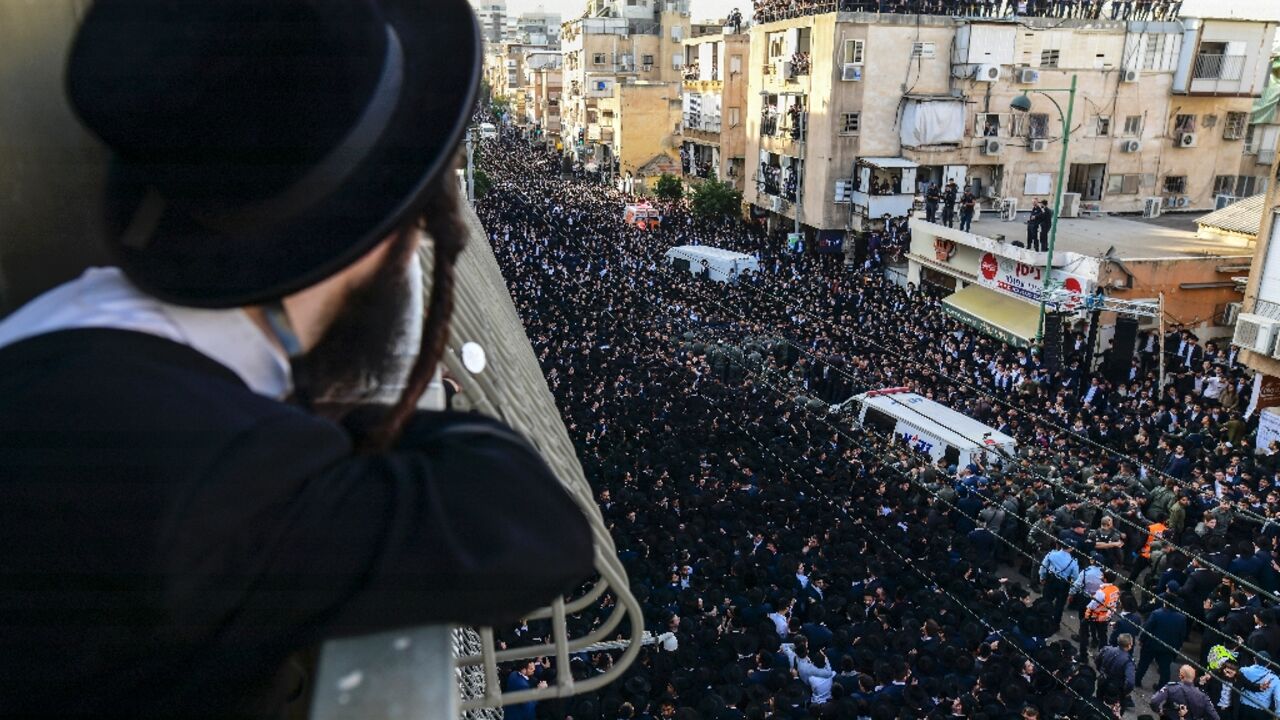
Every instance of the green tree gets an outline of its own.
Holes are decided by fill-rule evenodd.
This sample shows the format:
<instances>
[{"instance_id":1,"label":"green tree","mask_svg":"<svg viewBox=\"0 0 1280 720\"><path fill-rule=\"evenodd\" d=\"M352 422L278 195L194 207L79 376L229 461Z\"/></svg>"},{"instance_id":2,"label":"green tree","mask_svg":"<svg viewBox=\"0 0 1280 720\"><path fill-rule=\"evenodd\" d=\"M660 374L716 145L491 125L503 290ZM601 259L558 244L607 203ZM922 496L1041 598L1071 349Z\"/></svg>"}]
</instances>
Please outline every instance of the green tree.
<instances>
[{"instance_id":1,"label":"green tree","mask_svg":"<svg viewBox=\"0 0 1280 720\"><path fill-rule=\"evenodd\" d=\"M486 172L480 169L473 169L473 177L474 193L477 201L486 195L492 185L492 181Z\"/></svg>"},{"instance_id":2,"label":"green tree","mask_svg":"<svg viewBox=\"0 0 1280 720\"><path fill-rule=\"evenodd\" d=\"M679 178L670 174L664 173L658 179L655 190L656 195L660 198L668 200L677 200L683 197L683 184Z\"/></svg>"},{"instance_id":3,"label":"green tree","mask_svg":"<svg viewBox=\"0 0 1280 720\"><path fill-rule=\"evenodd\" d=\"M691 197L691 208L693 213L700 218L713 221L721 221L735 217L740 213L742 202L742 193L734 188L730 183L709 179L697 186Z\"/></svg>"},{"instance_id":4,"label":"green tree","mask_svg":"<svg viewBox=\"0 0 1280 720\"><path fill-rule=\"evenodd\" d=\"M500 118L505 116L509 110L511 102L508 98L501 96L492 97L490 107L494 114Z\"/></svg>"}]
</instances>

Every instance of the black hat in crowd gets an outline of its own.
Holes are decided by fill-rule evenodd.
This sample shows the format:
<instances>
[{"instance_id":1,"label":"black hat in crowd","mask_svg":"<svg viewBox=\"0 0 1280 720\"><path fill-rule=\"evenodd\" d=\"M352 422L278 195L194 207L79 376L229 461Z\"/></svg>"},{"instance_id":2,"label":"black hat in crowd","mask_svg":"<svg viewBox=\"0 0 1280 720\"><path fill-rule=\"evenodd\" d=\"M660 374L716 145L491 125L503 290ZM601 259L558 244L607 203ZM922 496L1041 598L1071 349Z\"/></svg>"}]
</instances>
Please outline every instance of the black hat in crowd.
<instances>
[{"instance_id":1,"label":"black hat in crowd","mask_svg":"<svg viewBox=\"0 0 1280 720\"><path fill-rule=\"evenodd\" d=\"M113 151L108 184L108 242L131 281L164 300L193 306L230 307L277 299L319 282L359 259L400 224L424 189L452 167L458 142L471 114L480 75L481 44L474 16L465 0L363 0L355 3L320 0L98 0L87 14L71 49L65 83L71 104L83 123Z\"/></svg>"}]
</instances>

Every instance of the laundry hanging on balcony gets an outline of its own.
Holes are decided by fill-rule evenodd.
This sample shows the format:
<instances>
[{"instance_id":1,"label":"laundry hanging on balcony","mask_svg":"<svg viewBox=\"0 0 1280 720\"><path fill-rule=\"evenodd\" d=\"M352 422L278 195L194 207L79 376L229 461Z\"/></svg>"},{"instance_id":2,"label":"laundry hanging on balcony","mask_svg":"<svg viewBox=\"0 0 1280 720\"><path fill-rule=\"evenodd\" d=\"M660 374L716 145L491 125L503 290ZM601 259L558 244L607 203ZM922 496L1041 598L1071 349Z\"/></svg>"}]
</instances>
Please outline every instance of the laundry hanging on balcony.
<instances>
[{"instance_id":1,"label":"laundry hanging on balcony","mask_svg":"<svg viewBox=\"0 0 1280 720\"><path fill-rule=\"evenodd\" d=\"M964 140L965 122L964 104L961 100L950 98L916 98L906 100L901 113L901 146L906 147L917 147L946 144L959 144Z\"/></svg>"}]
</instances>

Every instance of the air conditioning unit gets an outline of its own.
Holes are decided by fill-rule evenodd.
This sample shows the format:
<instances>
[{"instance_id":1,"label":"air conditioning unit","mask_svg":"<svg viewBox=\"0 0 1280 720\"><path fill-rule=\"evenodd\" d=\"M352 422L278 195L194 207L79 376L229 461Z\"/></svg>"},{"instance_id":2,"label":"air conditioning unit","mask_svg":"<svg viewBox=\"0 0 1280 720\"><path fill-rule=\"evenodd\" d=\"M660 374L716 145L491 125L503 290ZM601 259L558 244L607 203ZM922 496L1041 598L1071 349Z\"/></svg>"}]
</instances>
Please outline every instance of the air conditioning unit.
<instances>
[{"instance_id":1,"label":"air conditioning unit","mask_svg":"<svg viewBox=\"0 0 1280 720\"><path fill-rule=\"evenodd\" d=\"M1003 149L1003 142L997 139L988 138L983 140L981 147L981 153L984 155L998 155L1002 153Z\"/></svg>"},{"instance_id":2,"label":"air conditioning unit","mask_svg":"<svg viewBox=\"0 0 1280 720\"><path fill-rule=\"evenodd\" d=\"M844 64L842 67L841 80L846 82L851 81L861 81L863 76L863 66L854 64Z\"/></svg>"},{"instance_id":3,"label":"air conditioning unit","mask_svg":"<svg viewBox=\"0 0 1280 720\"><path fill-rule=\"evenodd\" d=\"M1031 152L1038 153L1047 151L1048 147L1048 140L1044 139L1032 139L1028 147L1028 151Z\"/></svg>"},{"instance_id":4,"label":"air conditioning unit","mask_svg":"<svg viewBox=\"0 0 1280 720\"><path fill-rule=\"evenodd\" d=\"M1064 193L1062 197L1061 218L1078 218L1080 213L1081 196L1080 193Z\"/></svg>"},{"instance_id":5,"label":"air conditioning unit","mask_svg":"<svg viewBox=\"0 0 1280 720\"><path fill-rule=\"evenodd\" d=\"M1162 204L1162 198L1158 197L1146 197L1144 201L1143 218L1155 218L1161 216Z\"/></svg>"},{"instance_id":6,"label":"air conditioning unit","mask_svg":"<svg viewBox=\"0 0 1280 720\"><path fill-rule=\"evenodd\" d=\"M1226 304L1223 315L1222 324L1228 327L1235 325L1241 312L1242 306L1241 302L1231 302Z\"/></svg>"},{"instance_id":7,"label":"air conditioning unit","mask_svg":"<svg viewBox=\"0 0 1280 720\"><path fill-rule=\"evenodd\" d=\"M777 197L773 197L771 200L770 208L773 212L778 213L782 212L783 208L783 202L782 198Z\"/></svg>"},{"instance_id":8,"label":"air conditioning unit","mask_svg":"<svg viewBox=\"0 0 1280 720\"><path fill-rule=\"evenodd\" d=\"M1197 143L1197 137L1196 133L1189 132L1179 133L1177 141L1177 146L1181 148L1189 148L1196 147Z\"/></svg>"},{"instance_id":9,"label":"air conditioning unit","mask_svg":"<svg viewBox=\"0 0 1280 720\"><path fill-rule=\"evenodd\" d=\"M975 80L981 82L996 82L1000 80L1002 76L1002 71L1000 65L990 64L981 64L977 66L974 76Z\"/></svg>"},{"instance_id":10,"label":"air conditioning unit","mask_svg":"<svg viewBox=\"0 0 1280 720\"><path fill-rule=\"evenodd\" d=\"M1010 222L1016 220L1018 208L1016 198L1005 198L1000 202L999 211L999 216L1002 221Z\"/></svg>"},{"instance_id":11,"label":"air conditioning unit","mask_svg":"<svg viewBox=\"0 0 1280 720\"><path fill-rule=\"evenodd\" d=\"M1240 199L1236 196L1228 194L1219 194L1215 196L1215 210L1220 210Z\"/></svg>"},{"instance_id":12,"label":"air conditioning unit","mask_svg":"<svg viewBox=\"0 0 1280 720\"><path fill-rule=\"evenodd\" d=\"M1019 82L1023 84L1036 84L1040 82L1040 72L1036 69L1025 68L1020 70L1018 78Z\"/></svg>"},{"instance_id":13,"label":"air conditioning unit","mask_svg":"<svg viewBox=\"0 0 1280 720\"><path fill-rule=\"evenodd\" d=\"M1234 345L1260 353L1270 355L1274 346L1276 331L1280 326L1280 321L1275 320L1251 313L1240 313L1236 319L1236 323L1232 341Z\"/></svg>"},{"instance_id":14,"label":"air conditioning unit","mask_svg":"<svg viewBox=\"0 0 1280 720\"><path fill-rule=\"evenodd\" d=\"M1127 69L1122 71L1121 81L1127 83L1134 83L1139 81L1139 71L1135 69Z\"/></svg>"},{"instance_id":15,"label":"air conditioning unit","mask_svg":"<svg viewBox=\"0 0 1280 720\"><path fill-rule=\"evenodd\" d=\"M1141 142L1137 140L1126 140L1121 143L1121 151L1125 153L1138 153L1141 149Z\"/></svg>"}]
</instances>

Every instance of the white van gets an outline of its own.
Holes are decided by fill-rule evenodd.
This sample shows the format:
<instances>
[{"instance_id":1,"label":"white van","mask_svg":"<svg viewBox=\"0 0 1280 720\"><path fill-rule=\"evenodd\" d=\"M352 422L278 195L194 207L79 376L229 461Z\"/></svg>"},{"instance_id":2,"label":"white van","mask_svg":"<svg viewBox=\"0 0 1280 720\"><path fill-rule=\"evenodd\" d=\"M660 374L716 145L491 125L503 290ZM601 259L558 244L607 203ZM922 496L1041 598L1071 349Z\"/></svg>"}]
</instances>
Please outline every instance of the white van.
<instances>
[{"instance_id":1,"label":"white van","mask_svg":"<svg viewBox=\"0 0 1280 720\"><path fill-rule=\"evenodd\" d=\"M993 461L1015 457L1016 440L966 415L904 388L891 388L864 393L852 398L859 423L877 433L893 433L935 460L945 459L948 464L963 467L978 460Z\"/></svg>"},{"instance_id":2,"label":"white van","mask_svg":"<svg viewBox=\"0 0 1280 720\"><path fill-rule=\"evenodd\" d=\"M481 139L496 139L498 136L498 129L493 123L485 122L479 123L479 135Z\"/></svg>"},{"instance_id":3,"label":"white van","mask_svg":"<svg viewBox=\"0 0 1280 720\"><path fill-rule=\"evenodd\" d=\"M677 269L687 271L694 275L706 274L709 279L719 282L735 281L745 274L759 272L759 262L757 258L747 254L712 247L688 245L670 248L665 254L668 263Z\"/></svg>"}]
</instances>

